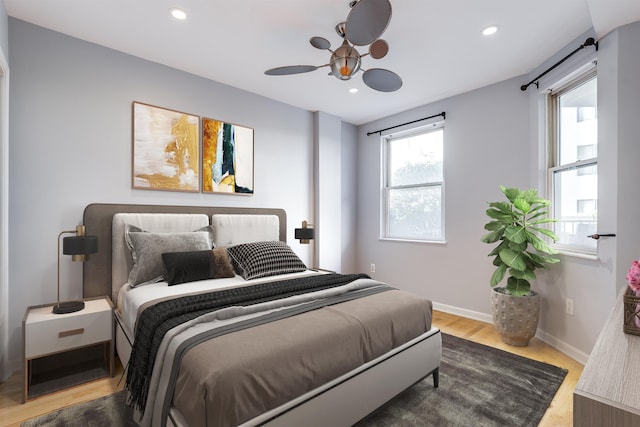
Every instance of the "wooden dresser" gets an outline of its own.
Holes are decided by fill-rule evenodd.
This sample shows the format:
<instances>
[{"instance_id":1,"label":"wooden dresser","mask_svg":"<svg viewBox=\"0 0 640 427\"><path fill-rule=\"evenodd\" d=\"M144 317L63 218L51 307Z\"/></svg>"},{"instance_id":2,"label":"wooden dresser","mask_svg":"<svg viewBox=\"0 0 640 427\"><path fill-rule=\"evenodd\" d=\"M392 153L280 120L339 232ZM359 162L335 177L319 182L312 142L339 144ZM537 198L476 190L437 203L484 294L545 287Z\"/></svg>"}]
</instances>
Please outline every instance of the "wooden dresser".
<instances>
[{"instance_id":1,"label":"wooden dresser","mask_svg":"<svg viewBox=\"0 0 640 427\"><path fill-rule=\"evenodd\" d=\"M597 340L574 391L573 418L574 427L606 426L627 427L640 427L640 336L630 335L623 332L623 288L608 320L605 324Z\"/></svg>"}]
</instances>

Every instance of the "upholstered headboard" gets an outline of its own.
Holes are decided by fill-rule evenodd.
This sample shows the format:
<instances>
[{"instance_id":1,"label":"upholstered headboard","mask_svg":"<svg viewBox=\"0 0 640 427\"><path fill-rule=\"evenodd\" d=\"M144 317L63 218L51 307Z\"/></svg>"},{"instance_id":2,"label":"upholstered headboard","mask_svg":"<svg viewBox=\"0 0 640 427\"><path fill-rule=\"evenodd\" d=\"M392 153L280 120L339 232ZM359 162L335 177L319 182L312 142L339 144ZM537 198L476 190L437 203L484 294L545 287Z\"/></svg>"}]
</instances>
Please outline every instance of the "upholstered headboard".
<instances>
[{"instance_id":1,"label":"upholstered headboard","mask_svg":"<svg viewBox=\"0 0 640 427\"><path fill-rule=\"evenodd\" d=\"M90 260L83 263L83 296L87 298L99 296L112 296L112 232L113 216L117 213L165 213L170 214L181 213L206 215L210 222L213 215L227 214L242 215L239 219L241 224L244 220L242 216L259 215L275 215L279 222L279 240L286 242L286 213L283 209L190 206L137 205L133 204L106 204L96 203L88 205L84 210L83 221L86 228L86 235L97 235L99 249L96 254L92 254ZM229 222L223 217L219 217L223 224Z\"/></svg>"}]
</instances>

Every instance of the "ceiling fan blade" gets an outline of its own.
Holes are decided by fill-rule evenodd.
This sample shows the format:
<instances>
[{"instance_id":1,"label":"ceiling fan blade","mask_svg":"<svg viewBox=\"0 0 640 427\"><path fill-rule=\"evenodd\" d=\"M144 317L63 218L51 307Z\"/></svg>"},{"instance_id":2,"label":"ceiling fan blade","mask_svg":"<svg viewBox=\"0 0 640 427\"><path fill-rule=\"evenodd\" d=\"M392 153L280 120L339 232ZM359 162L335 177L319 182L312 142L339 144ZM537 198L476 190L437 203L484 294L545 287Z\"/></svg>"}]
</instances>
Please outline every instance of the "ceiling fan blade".
<instances>
[{"instance_id":1,"label":"ceiling fan blade","mask_svg":"<svg viewBox=\"0 0 640 427\"><path fill-rule=\"evenodd\" d=\"M369 49L369 53L373 59L380 59L386 56L388 52L389 48L388 43L382 39L378 39L370 45Z\"/></svg>"},{"instance_id":2,"label":"ceiling fan blade","mask_svg":"<svg viewBox=\"0 0 640 427\"><path fill-rule=\"evenodd\" d=\"M362 46L370 44L379 38L385 31L390 21L392 13L391 4L389 0L359 0L353 7L349 13L346 20L346 37L352 45Z\"/></svg>"},{"instance_id":3,"label":"ceiling fan blade","mask_svg":"<svg viewBox=\"0 0 640 427\"><path fill-rule=\"evenodd\" d=\"M285 66L273 68L265 71L264 73L267 75L277 76L278 75L287 75L304 73L309 72L316 70L319 66L305 65L295 65L291 66Z\"/></svg>"},{"instance_id":4,"label":"ceiling fan blade","mask_svg":"<svg viewBox=\"0 0 640 427\"><path fill-rule=\"evenodd\" d=\"M315 36L309 39L309 41L312 46L318 49L325 50L329 49L331 45L329 41L323 37Z\"/></svg>"},{"instance_id":5,"label":"ceiling fan blade","mask_svg":"<svg viewBox=\"0 0 640 427\"><path fill-rule=\"evenodd\" d=\"M394 72L384 69L375 68L373 69L369 69L364 72L362 77L365 84L375 90L383 92L392 92L402 88L402 79Z\"/></svg>"}]
</instances>

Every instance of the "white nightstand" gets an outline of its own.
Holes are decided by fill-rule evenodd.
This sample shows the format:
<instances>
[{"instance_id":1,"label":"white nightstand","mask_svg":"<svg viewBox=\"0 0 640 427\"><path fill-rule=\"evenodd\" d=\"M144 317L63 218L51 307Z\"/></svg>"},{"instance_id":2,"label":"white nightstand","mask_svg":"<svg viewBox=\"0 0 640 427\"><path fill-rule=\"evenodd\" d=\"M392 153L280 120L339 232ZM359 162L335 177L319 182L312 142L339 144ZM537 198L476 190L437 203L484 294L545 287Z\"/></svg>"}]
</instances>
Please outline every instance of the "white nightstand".
<instances>
[{"instance_id":1,"label":"white nightstand","mask_svg":"<svg viewBox=\"0 0 640 427\"><path fill-rule=\"evenodd\" d=\"M24 387L23 402L38 396L103 377L113 375L114 357L113 335L114 331L113 304L108 297L85 300L85 308L77 312L65 314L53 314L51 305L27 307L23 320L24 370Z\"/></svg>"}]
</instances>

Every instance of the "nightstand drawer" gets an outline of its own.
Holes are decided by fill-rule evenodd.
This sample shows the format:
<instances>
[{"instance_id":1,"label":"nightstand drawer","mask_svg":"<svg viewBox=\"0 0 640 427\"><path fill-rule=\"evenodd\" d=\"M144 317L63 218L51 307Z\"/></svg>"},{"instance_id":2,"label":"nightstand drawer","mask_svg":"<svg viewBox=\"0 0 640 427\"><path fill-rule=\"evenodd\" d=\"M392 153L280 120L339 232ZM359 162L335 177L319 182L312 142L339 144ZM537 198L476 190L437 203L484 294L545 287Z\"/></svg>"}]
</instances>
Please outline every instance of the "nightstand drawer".
<instances>
[{"instance_id":1,"label":"nightstand drawer","mask_svg":"<svg viewBox=\"0 0 640 427\"><path fill-rule=\"evenodd\" d=\"M110 340L112 339L112 311L100 311L86 314L81 316L57 315L59 317L49 319L45 322L25 323L25 358L29 359L36 357L68 350Z\"/></svg>"}]
</instances>

